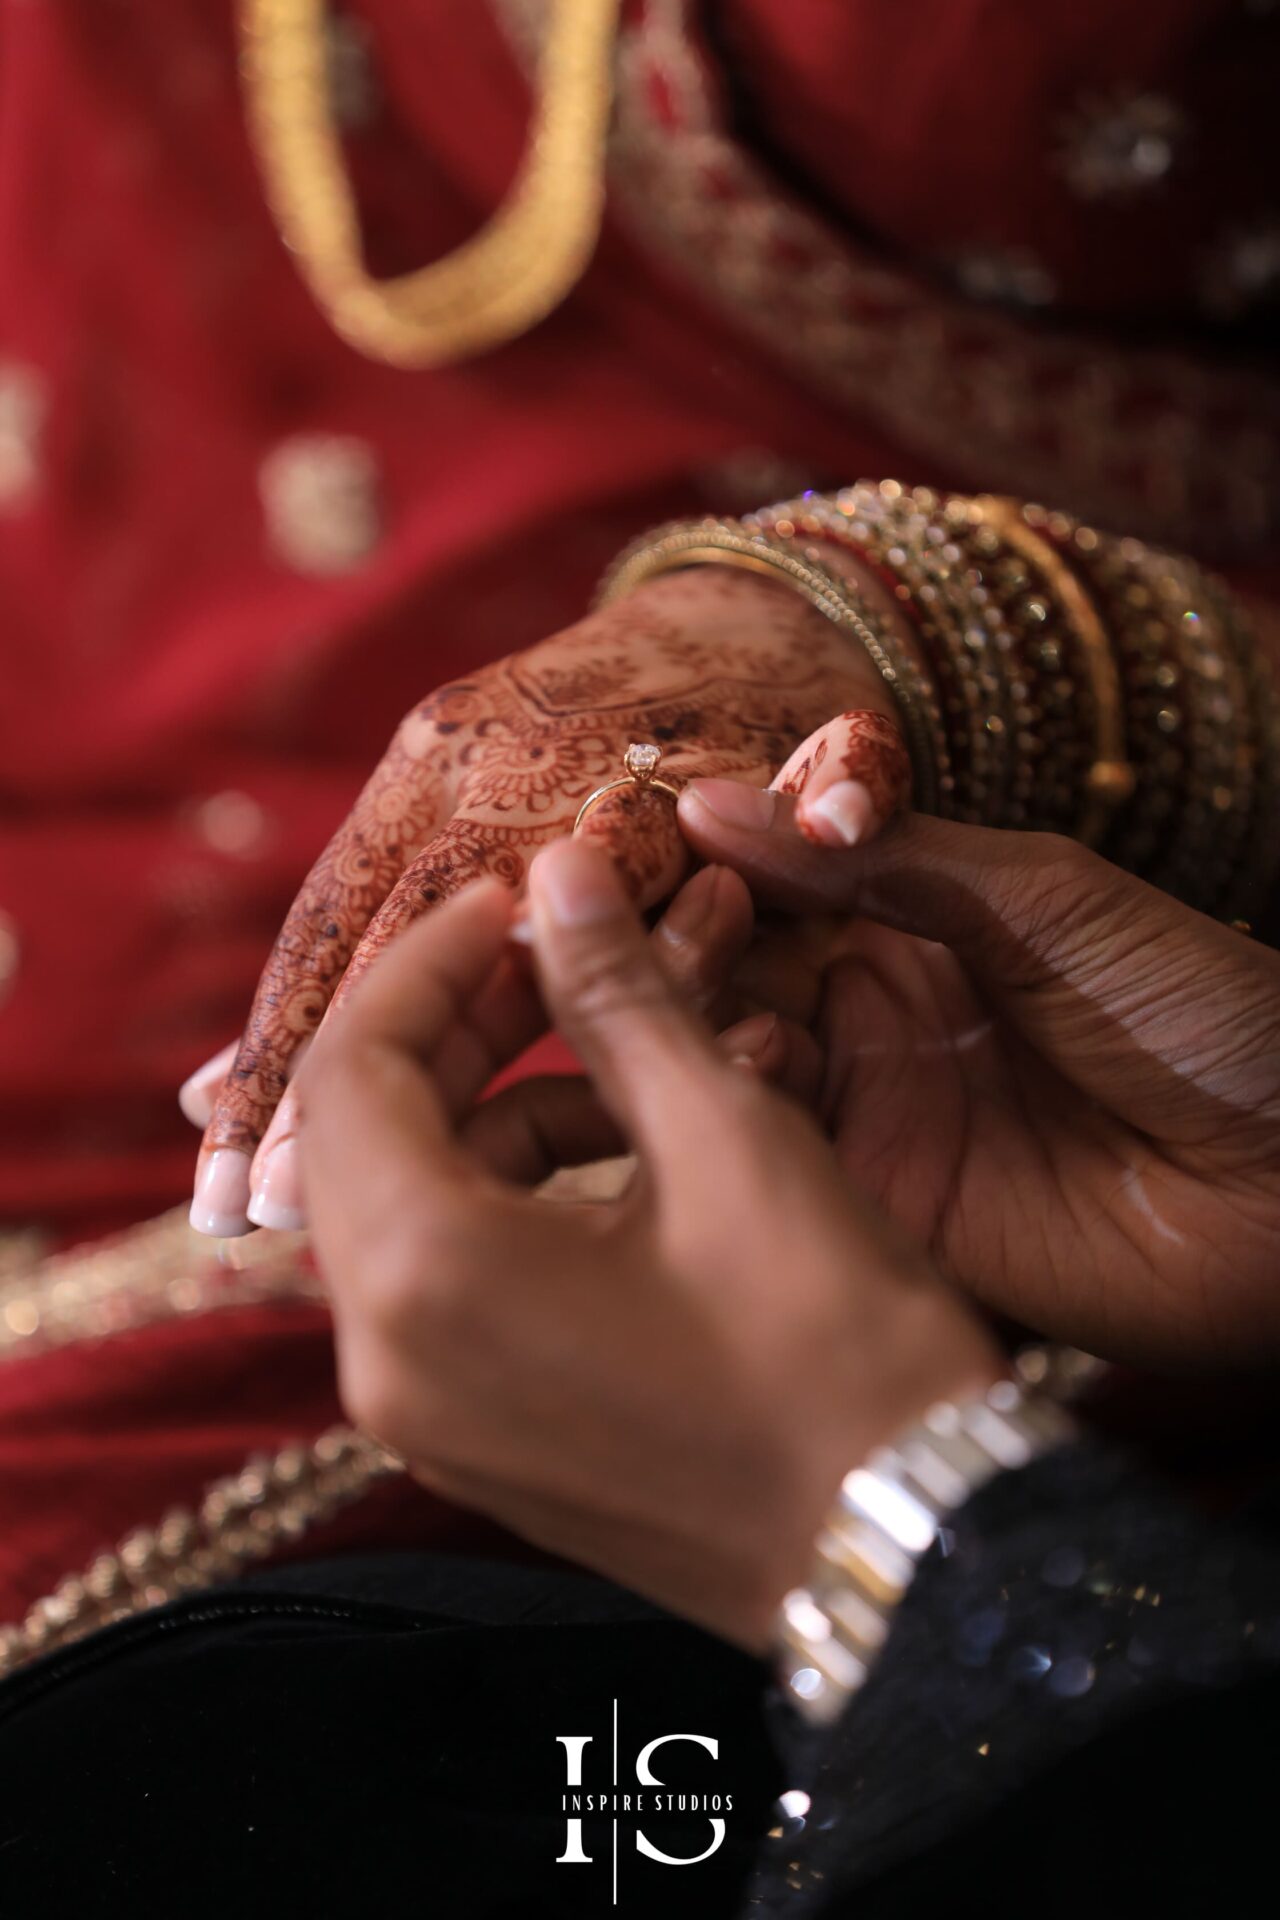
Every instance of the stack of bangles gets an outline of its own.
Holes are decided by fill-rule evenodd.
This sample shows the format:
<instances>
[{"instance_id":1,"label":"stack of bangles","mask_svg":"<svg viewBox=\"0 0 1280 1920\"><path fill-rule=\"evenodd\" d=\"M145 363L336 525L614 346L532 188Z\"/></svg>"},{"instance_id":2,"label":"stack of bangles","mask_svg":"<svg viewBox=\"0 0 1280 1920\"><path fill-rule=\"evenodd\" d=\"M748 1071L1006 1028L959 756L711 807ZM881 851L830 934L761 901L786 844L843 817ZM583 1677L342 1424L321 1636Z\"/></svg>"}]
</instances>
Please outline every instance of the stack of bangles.
<instances>
[{"instance_id":1,"label":"stack of bangles","mask_svg":"<svg viewBox=\"0 0 1280 1920\"><path fill-rule=\"evenodd\" d=\"M1231 921L1262 899L1280 861L1280 705L1267 666L1227 588L1200 567L1134 541L1101 533L1063 514L997 497L948 495L887 480L787 502L733 521L713 518L664 526L635 543L614 563L599 592L602 604L665 572L706 564L746 569L787 583L868 654L893 696L912 765L914 807L962 822L1066 833L1203 911ZM900 624L885 618L841 567L842 553L878 578L902 610Z\"/></svg>"}]
</instances>

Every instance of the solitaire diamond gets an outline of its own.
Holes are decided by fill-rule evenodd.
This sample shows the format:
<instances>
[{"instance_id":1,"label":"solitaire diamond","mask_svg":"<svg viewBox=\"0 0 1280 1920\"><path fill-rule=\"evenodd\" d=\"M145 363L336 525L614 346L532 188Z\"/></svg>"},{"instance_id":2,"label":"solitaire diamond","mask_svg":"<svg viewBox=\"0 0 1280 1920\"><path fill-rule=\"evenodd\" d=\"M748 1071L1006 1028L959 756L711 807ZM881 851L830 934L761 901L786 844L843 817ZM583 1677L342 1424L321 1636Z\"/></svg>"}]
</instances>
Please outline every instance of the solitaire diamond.
<instances>
[{"instance_id":1,"label":"solitaire diamond","mask_svg":"<svg viewBox=\"0 0 1280 1920\"><path fill-rule=\"evenodd\" d=\"M651 778L658 768L662 755L662 749L656 745L633 742L629 745L624 757L624 765L628 773L637 780L645 780Z\"/></svg>"}]
</instances>

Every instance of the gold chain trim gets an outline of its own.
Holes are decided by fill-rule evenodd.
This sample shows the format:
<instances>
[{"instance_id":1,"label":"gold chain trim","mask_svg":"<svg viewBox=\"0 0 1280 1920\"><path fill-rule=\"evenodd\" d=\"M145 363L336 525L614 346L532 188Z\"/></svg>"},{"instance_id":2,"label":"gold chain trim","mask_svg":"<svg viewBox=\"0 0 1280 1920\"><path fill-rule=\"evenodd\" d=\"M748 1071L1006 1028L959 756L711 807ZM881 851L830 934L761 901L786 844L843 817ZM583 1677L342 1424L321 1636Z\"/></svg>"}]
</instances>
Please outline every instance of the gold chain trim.
<instances>
[{"instance_id":1,"label":"gold chain trim","mask_svg":"<svg viewBox=\"0 0 1280 1920\"><path fill-rule=\"evenodd\" d=\"M605 152L613 90L613 57L621 0L557 0L551 8L539 61L534 118L526 157L507 199L478 233L442 260L393 279L375 281L363 267L357 209L330 103L325 0L242 0L243 72L249 129L276 224L313 296L337 332L365 355L405 368L439 367L497 346L526 332L561 304L584 272L598 240L604 202Z\"/></svg>"},{"instance_id":2,"label":"gold chain trim","mask_svg":"<svg viewBox=\"0 0 1280 1920\"><path fill-rule=\"evenodd\" d=\"M66 1577L18 1623L0 1626L0 1677L100 1627L235 1576L359 1499L379 1480L402 1470L402 1462L379 1443L346 1427L334 1427L310 1445L292 1443L209 1485L196 1510L175 1506L156 1527L136 1527L113 1552L102 1553L83 1573ZM299 1262L302 1235L261 1234L231 1245L222 1259L188 1225L185 1208L178 1208L106 1241L44 1260L0 1288L0 1360L15 1360L82 1340L99 1339L178 1317L282 1300L325 1303L321 1282Z\"/></svg>"},{"instance_id":3,"label":"gold chain trim","mask_svg":"<svg viewBox=\"0 0 1280 1920\"><path fill-rule=\"evenodd\" d=\"M196 1511L176 1506L154 1528L138 1527L114 1551L99 1555L82 1574L64 1578L52 1593L36 1601L20 1623L0 1627L0 1679L102 1627L232 1579L362 1497L377 1481L403 1471L403 1462L376 1441L349 1428L335 1426L310 1446L291 1443L270 1456L253 1457L239 1473L212 1482Z\"/></svg>"}]
</instances>

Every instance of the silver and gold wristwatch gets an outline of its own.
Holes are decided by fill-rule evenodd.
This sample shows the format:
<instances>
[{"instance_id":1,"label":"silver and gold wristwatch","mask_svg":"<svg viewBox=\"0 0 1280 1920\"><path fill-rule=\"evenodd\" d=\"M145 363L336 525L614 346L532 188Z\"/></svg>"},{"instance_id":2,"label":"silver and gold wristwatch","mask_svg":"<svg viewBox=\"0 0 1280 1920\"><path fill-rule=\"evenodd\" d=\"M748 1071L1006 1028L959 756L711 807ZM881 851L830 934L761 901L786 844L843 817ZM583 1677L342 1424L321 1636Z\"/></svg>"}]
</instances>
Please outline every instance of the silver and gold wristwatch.
<instances>
[{"instance_id":1,"label":"silver and gold wristwatch","mask_svg":"<svg viewBox=\"0 0 1280 1920\"><path fill-rule=\"evenodd\" d=\"M1020 1468L1076 1435L1075 1425L1059 1405L1008 1380L995 1384L984 1398L962 1403L938 1403L892 1445L875 1450L865 1464L848 1472L818 1537L809 1583L786 1594L778 1622L782 1679L787 1696L811 1724L829 1725L867 1679L919 1563L965 1501L996 1474Z\"/></svg>"}]
</instances>

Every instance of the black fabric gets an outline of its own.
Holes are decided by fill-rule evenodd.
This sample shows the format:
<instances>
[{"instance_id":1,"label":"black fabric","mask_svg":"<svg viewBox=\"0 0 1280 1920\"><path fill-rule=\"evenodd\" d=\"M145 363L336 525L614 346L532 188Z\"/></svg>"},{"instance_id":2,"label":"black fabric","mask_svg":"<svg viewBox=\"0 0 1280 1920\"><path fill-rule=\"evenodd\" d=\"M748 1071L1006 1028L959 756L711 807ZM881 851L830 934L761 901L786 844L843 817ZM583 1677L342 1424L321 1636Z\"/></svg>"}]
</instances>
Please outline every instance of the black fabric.
<instances>
[{"instance_id":1,"label":"black fabric","mask_svg":"<svg viewBox=\"0 0 1280 1920\"><path fill-rule=\"evenodd\" d=\"M811 1733L772 1697L763 1668L632 1596L575 1573L397 1554L274 1570L104 1632L0 1685L0 1915L26 1920L181 1913L197 1920L409 1916L635 1916L808 1920L897 1920L976 1907L990 1920L1078 1920L1079 1914L1252 1912L1269 1877L1274 1753L1280 1730L1280 1571L1270 1510L1228 1523L1204 1520L1125 1462L1085 1444L984 1488L922 1566L873 1679L830 1733ZM634 1786L638 1748L662 1734L705 1734L720 1743L715 1758L686 1743L662 1748L655 1770L671 1789L733 1795L724 1845L702 1864L668 1867L636 1852L637 1828L670 1854L698 1854L712 1834L705 1813L619 1819L618 1904L613 1906L611 1820L583 1818L588 1864L565 1863L565 1735L591 1735L583 1790L611 1786L613 1700L619 1702L619 1783Z\"/></svg>"},{"instance_id":2,"label":"black fabric","mask_svg":"<svg viewBox=\"0 0 1280 1920\"><path fill-rule=\"evenodd\" d=\"M279 1570L116 1626L0 1686L0 1913L8 1920L181 1914L188 1920L279 1920L280 1916L471 1920L473 1916L732 1915L779 1782L761 1714L761 1669L719 1642L604 1584L570 1574L413 1555L390 1556ZM733 1794L724 1845L700 1866L673 1869L635 1851L633 1822L619 1821L618 1906L613 1908L610 1820L583 1822L591 1864L556 1864L566 1842L566 1757L557 1735L592 1734L583 1786L610 1786L613 1699L619 1704L621 1785L635 1787L635 1754L651 1737L695 1731L718 1739L718 1758L685 1744L664 1747L653 1769L670 1786ZM708 1818L663 1814L639 1825L665 1853L695 1855L710 1843Z\"/></svg>"},{"instance_id":3,"label":"black fabric","mask_svg":"<svg viewBox=\"0 0 1280 1920\"><path fill-rule=\"evenodd\" d=\"M800 1920L888 1920L925 1911L975 1874L988 1920L1131 1911L1199 1914L1251 1911L1253 1880L1271 1872L1265 1798L1272 1793L1280 1728L1280 1556L1268 1504L1228 1520L1204 1518L1122 1456L1082 1443L990 1483L957 1515L944 1544L922 1563L879 1666L835 1730L816 1737L785 1713L776 1722L790 1786L810 1795L805 1817L764 1847L753 1911ZM1187 1901L1213 1887L1214 1903Z\"/></svg>"},{"instance_id":4,"label":"black fabric","mask_svg":"<svg viewBox=\"0 0 1280 1920\"><path fill-rule=\"evenodd\" d=\"M947 1840L903 1857L860 1887L845 1879L821 1910L842 1920L921 1920L922 1916L977 1913L985 1920L1143 1920L1208 1919L1273 1911L1276 1902L1270 1836L1275 1804L1274 1735L1280 1724L1280 1686L1270 1682L1187 1699L1124 1723L1003 1799L992 1811L953 1832Z\"/></svg>"}]
</instances>

